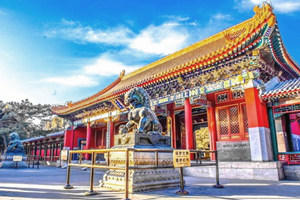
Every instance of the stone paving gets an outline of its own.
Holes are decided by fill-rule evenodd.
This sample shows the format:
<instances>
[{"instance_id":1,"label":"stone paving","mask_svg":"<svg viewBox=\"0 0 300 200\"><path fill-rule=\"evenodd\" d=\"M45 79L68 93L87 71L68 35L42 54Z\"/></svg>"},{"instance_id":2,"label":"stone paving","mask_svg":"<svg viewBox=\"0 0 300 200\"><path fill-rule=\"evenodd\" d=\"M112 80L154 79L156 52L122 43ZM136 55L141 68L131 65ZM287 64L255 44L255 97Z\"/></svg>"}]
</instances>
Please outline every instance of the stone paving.
<instances>
[{"instance_id":1,"label":"stone paving","mask_svg":"<svg viewBox=\"0 0 300 200\"><path fill-rule=\"evenodd\" d=\"M99 191L97 195L87 197L82 194L88 190L89 180L89 171L81 171L78 169L72 169L71 183L75 188L71 190L64 190L63 186L65 183L66 169L62 169L58 168L41 166L41 169L0 169L0 200L25 199L105 199L109 200L120 199L124 197L123 193L105 190L95 187L95 191ZM211 188L214 183L214 179L208 178L185 177L187 185L186 189L191 193L187 196L179 196L174 193L179 189L174 188L136 193L129 196L131 200L136 200L175 199L231 199L229 200L238 199L300 199L300 181L257 181L221 179L221 183L226 187L222 189ZM97 171L95 175L95 185L98 186L98 180L102 178L103 172Z\"/></svg>"}]
</instances>

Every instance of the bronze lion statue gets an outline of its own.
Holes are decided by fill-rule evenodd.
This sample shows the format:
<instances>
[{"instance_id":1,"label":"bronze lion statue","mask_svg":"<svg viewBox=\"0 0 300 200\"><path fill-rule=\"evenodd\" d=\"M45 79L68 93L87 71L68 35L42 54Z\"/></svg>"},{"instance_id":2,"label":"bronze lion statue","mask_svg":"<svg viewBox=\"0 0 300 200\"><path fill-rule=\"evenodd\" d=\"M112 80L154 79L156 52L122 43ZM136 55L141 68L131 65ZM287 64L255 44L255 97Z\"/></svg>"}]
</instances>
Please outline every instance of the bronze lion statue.
<instances>
[{"instance_id":1,"label":"bronze lion statue","mask_svg":"<svg viewBox=\"0 0 300 200\"><path fill-rule=\"evenodd\" d=\"M25 151L23 145L20 140L19 135L18 133L14 132L9 135L9 137L10 141L6 150L6 153L9 154L21 153L25 153Z\"/></svg>"},{"instance_id":2,"label":"bronze lion statue","mask_svg":"<svg viewBox=\"0 0 300 200\"><path fill-rule=\"evenodd\" d=\"M131 132L150 134L161 134L162 132L162 127L157 117L154 112L150 109L150 98L148 94L143 88L137 87L130 90L125 94L125 98L124 102L126 106L129 106L128 121L126 125L124 125L120 126L119 133L125 134Z\"/></svg>"}]
</instances>

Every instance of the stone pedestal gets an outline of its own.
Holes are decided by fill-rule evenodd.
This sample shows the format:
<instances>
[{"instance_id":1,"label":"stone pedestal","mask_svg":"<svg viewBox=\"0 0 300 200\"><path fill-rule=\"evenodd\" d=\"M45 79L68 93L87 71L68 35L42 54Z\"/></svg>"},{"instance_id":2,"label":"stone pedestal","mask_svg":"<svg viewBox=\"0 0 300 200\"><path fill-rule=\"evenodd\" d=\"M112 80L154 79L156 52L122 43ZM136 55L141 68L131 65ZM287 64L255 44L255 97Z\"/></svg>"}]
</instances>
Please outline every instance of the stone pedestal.
<instances>
[{"instance_id":1,"label":"stone pedestal","mask_svg":"<svg viewBox=\"0 0 300 200\"><path fill-rule=\"evenodd\" d=\"M251 152L251 160L254 161L271 161L273 160L272 147L270 135L270 130L269 128L261 127L256 127L254 128L249 128L249 137Z\"/></svg>"},{"instance_id":2,"label":"stone pedestal","mask_svg":"<svg viewBox=\"0 0 300 200\"><path fill-rule=\"evenodd\" d=\"M171 187L179 187L180 183L180 176L177 170L173 168L161 168L157 169L135 169L129 171L129 193L140 191ZM159 135L151 135L135 133L131 133L126 135L115 135L115 145L114 149L136 148L141 149L172 149L170 146L170 137ZM100 186L109 189L123 191L125 184L125 170L108 170L105 174L100 182ZM151 167L156 166L155 152L137 152L129 151L129 166L136 166ZM126 156L126 152L110 152L110 166L121 167L125 167ZM163 166L172 165L173 161L173 156L172 152L160 152L158 155L158 165Z\"/></svg>"},{"instance_id":3,"label":"stone pedestal","mask_svg":"<svg viewBox=\"0 0 300 200\"><path fill-rule=\"evenodd\" d=\"M13 156L15 155L11 154L5 154L1 156L1 160L2 160L0 163L0 168L16 168L16 163L17 162L13 161ZM17 163L17 167L20 168L27 168L27 165L25 161L26 161L27 157L24 155L22 155L22 161L20 161ZM17 155L19 154L14 154Z\"/></svg>"}]
</instances>

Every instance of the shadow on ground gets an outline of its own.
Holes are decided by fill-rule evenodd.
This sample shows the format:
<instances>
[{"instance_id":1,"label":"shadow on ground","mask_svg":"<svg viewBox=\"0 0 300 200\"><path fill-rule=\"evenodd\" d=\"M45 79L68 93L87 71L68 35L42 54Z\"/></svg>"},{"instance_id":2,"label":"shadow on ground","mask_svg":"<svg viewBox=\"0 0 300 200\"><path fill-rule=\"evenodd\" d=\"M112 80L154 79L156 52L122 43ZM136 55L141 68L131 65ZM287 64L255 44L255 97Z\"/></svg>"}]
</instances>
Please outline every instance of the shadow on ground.
<instances>
[{"instance_id":1,"label":"shadow on ground","mask_svg":"<svg viewBox=\"0 0 300 200\"><path fill-rule=\"evenodd\" d=\"M124 198L123 192L108 191L98 187L98 182L103 176L104 171L97 171L95 174L95 190L98 194L86 197L84 194L88 189L89 181L89 171L81 171L77 169L72 169L71 176L71 183L75 189L69 190L62 189L65 183L66 171L67 170L53 167L41 167L41 169L0 169L0 200L13 199L104 199L111 200ZM216 189L211 186L214 184L214 179L208 178L185 177L187 185L186 189L191 193L187 196L179 196L174 193L180 188L171 188L130 194L131 200L136 200L177 199L250 199L300 199L300 182L294 181L264 181L236 180L222 179L221 183L226 187L222 189Z\"/></svg>"}]
</instances>

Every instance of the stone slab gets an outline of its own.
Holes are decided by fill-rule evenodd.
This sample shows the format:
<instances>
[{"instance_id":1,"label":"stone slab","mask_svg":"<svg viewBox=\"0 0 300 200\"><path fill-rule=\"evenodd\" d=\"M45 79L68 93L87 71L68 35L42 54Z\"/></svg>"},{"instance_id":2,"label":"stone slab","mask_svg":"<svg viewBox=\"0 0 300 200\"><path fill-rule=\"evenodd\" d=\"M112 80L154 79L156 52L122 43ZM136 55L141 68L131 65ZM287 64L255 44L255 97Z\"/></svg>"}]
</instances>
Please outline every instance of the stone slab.
<instances>
[{"instance_id":1,"label":"stone slab","mask_svg":"<svg viewBox=\"0 0 300 200\"><path fill-rule=\"evenodd\" d=\"M282 166L280 162L219 162L219 172L220 178L235 179L258 180L270 180L274 181L281 180L285 178ZM190 167L184 168L184 174L190 176L203 177L207 177L214 178L216 173L215 166L205 166L201 167Z\"/></svg>"},{"instance_id":2,"label":"stone slab","mask_svg":"<svg viewBox=\"0 0 300 200\"><path fill-rule=\"evenodd\" d=\"M283 167L286 178L286 179L291 180L296 180L300 181L300 165L286 165Z\"/></svg>"},{"instance_id":3,"label":"stone slab","mask_svg":"<svg viewBox=\"0 0 300 200\"><path fill-rule=\"evenodd\" d=\"M218 156L220 161L249 161L251 160L250 147L249 141L228 142L227 142L219 141L217 144Z\"/></svg>"}]
</instances>

